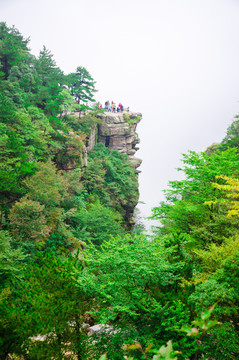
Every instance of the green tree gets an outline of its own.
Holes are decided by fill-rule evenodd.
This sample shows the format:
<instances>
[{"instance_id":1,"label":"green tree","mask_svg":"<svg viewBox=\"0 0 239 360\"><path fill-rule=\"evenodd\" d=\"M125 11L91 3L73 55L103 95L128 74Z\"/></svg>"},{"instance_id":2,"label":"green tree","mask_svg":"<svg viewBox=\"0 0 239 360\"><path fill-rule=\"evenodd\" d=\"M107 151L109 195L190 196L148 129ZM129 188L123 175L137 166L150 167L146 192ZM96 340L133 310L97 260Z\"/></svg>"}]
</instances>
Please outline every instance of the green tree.
<instances>
[{"instance_id":1,"label":"green tree","mask_svg":"<svg viewBox=\"0 0 239 360\"><path fill-rule=\"evenodd\" d=\"M229 256L219 265L217 270L204 282L197 285L195 291L189 298L189 304L195 308L198 315L202 311L204 311L208 304L213 302L218 303L215 309L215 315L219 321L223 323L221 327L212 331L208 337L204 341L204 345L201 351L207 356L215 356L219 360L223 360L227 358L231 360L236 360L239 355L238 316L238 308L239 288L237 278L238 278L239 250L237 245L237 251L233 254Z\"/></svg>"},{"instance_id":2,"label":"green tree","mask_svg":"<svg viewBox=\"0 0 239 360\"><path fill-rule=\"evenodd\" d=\"M110 208L104 206L98 202L92 204L85 204L86 206L79 209L79 210L69 214L67 221L74 229L74 233L78 239L87 243L91 242L96 245L101 245L104 241L108 241L112 236L123 235L124 231L121 225L122 221L121 214L117 213Z\"/></svg>"},{"instance_id":3,"label":"green tree","mask_svg":"<svg viewBox=\"0 0 239 360\"><path fill-rule=\"evenodd\" d=\"M88 193L97 197L98 197L103 204L111 207L121 214L126 225L131 229L132 223L129 222L132 219L134 207L136 206L138 199L138 186L137 177L130 163L126 154L122 154L117 151L111 151L101 143L98 143L90 153L88 159L88 164L83 176L83 182Z\"/></svg>"},{"instance_id":4,"label":"green tree","mask_svg":"<svg viewBox=\"0 0 239 360\"><path fill-rule=\"evenodd\" d=\"M0 230L0 290L2 290L10 285L15 282L20 280L22 276L23 265L23 261L25 257L20 249L14 249L11 244L12 238L7 231Z\"/></svg>"},{"instance_id":5,"label":"green tree","mask_svg":"<svg viewBox=\"0 0 239 360\"><path fill-rule=\"evenodd\" d=\"M0 230L0 359L5 360L9 352L14 351L15 349L22 340L20 335L16 333L16 328L18 323L18 319L16 305L13 305L11 300L14 299L13 288L21 281L24 276L24 263L25 257L20 249L14 249L12 245L12 239L7 231Z\"/></svg>"},{"instance_id":6,"label":"green tree","mask_svg":"<svg viewBox=\"0 0 239 360\"><path fill-rule=\"evenodd\" d=\"M44 46L40 53L39 57L36 61L35 66L37 73L37 90L34 101L37 106L45 111L46 114L55 115L59 114L61 111L61 107L63 102L63 98L61 94L63 89L60 85L64 82L63 77L63 72L57 67L52 55L50 51Z\"/></svg>"},{"instance_id":7,"label":"green tree","mask_svg":"<svg viewBox=\"0 0 239 360\"><path fill-rule=\"evenodd\" d=\"M184 265L179 273L181 277L179 286L183 289L185 299L192 311L198 315L213 303L218 303L215 312L218 319L223 322L223 326L217 329L213 329L205 338L200 353L207 357L215 357L221 360L226 357L235 360L238 356L238 318L237 314L238 288L236 278L238 255L238 230L236 217L237 213L237 201L238 153L237 148L229 148L224 151L216 150L208 154L191 152L183 158L184 165L183 169L186 179L184 180L170 182L171 188L166 191L166 201L161 203L159 207L153 209L155 218L159 219L163 225L154 232L160 239L164 258L171 263L181 261ZM227 197L233 199L228 201Z\"/></svg>"},{"instance_id":8,"label":"green tree","mask_svg":"<svg viewBox=\"0 0 239 360\"><path fill-rule=\"evenodd\" d=\"M48 236L50 232L50 229L46 222L46 218L43 213L45 207L38 202L30 200L24 197L20 201L15 203L10 212L9 218L11 226L11 233L18 239L22 241L29 240L35 242L40 242L45 241Z\"/></svg>"},{"instance_id":9,"label":"green tree","mask_svg":"<svg viewBox=\"0 0 239 360\"><path fill-rule=\"evenodd\" d=\"M58 237L61 243L61 250L67 251L71 248L79 247L80 243L71 231L65 221L66 217L64 214L63 202L63 197L67 197L66 182L60 174L56 170L56 168L52 162L49 161L45 163L39 161L36 165L35 174L23 181L26 195L12 206L9 217L11 234L12 232L20 243L27 242L30 248L36 246L40 249L47 247L47 240L49 236Z\"/></svg>"},{"instance_id":10,"label":"green tree","mask_svg":"<svg viewBox=\"0 0 239 360\"><path fill-rule=\"evenodd\" d=\"M183 341L181 334L171 331L175 328L175 324L182 325L190 320L190 314L183 300L183 294L178 284L183 263L170 264L165 261L161 252L161 246L159 241L150 242L146 236L125 237L112 238L105 242L98 248L91 246L87 246L86 253L84 260L86 264L82 276L79 277L78 282L89 295L96 300L91 310L92 315L96 323L111 324L114 335L119 331L120 336L115 343L103 336L101 344L108 344L109 359L119 359L122 353L120 349L124 342L132 343L135 338L146 347L150 342L162 346L168 339L168 331L178 347L179 342L182 348L187 349L187 356L195 350L195 341ZM101 347L96 351L103 351Z\"/></svg>"},{"instance_id":11,"label":"green tree","mask_svg":"<svg viewBox=\"0 0 239 360\"><path fill-rule=\"evenodd\" d=\"M230 176L237 173L237 166L239 159L237 149L227 149L229 150L213 152L210 156L205 153L190 152L188 155L184 155L184 169L178 169L184 171L186 178L185 180L175 181L170 182L170 189L165 192L167 201L161 203L160 206L153 209L153 218L160 220L163 225L156 230L162 234L168 234L177 232L187 234L191 236L190 243L192 247L205 247L208 243L215 242L219 244L223 242L224 237L231 237L237 230L236 222L227 218L227 210L225 205L218 205L214 206L212 202L224 197L224 192L212 186L215 181L217 175L225 175Z\"/></svg>"},{"instance_id":12,"label":"green tree","mask_svg":"<svg viewBox=\"0 0 239 360\"><path fill-rule=\"evenodd\" d=\"M236 115L232 123L228 128L226 134L226 135L219 146L220 149L223 150L228 149L226 148L237 147L238 149L239 145L239 115Z\"/></svg>"},{"instance_id":13,"label":"green tree","mask_svg":"<svg viewBox=\"0 0 239 360\"><path fill-rule=\"evenodd\" d=\"M36 263L29 268L26 279L21 288L22 316L23 324L16 330L23 332L26 339L17 353L26 355L28 359L44 359L54 357L56 359L61 359L65 357L68 352L72 357L82 360L84 352L84 343L86 335L83 325L87 320L87 316L86 311L89 311L90 300L77 284L77 277L82 273L82 262L77 257L57 258L52 253L45 256L38 256L38 263ZM44 341L38 341L36 337L40 335Z\"/></svg>"},{"instance_id":14,"label":"green tree","mask_svg":"<svg viewBox=\"0 0 239 360\"><path fill-rule=\"evenodd\" d=\"M0 185L0 199L1 217L0 221L2 225L9 210L9 206L21 196L24 194L24 188L22 182L25 177L33 173L34 169L34 163L32 160L32 156L34 151L41 153L44 148L44 144L41 139L37 136L37 132L32 125L30 118L27 114L20 110L16 111L13 101L2 94L0 94L0 176L1 180ZM36 143L38 144L39 148L37 149Z\"/></svg>"},{"instance_id":15,"label":"green tree","mask_svg":"<svg viewBox=\"0 0 239 360\"><path fill-rule=\"evenodd\" d=\"M29 39L24 39L23 37L15 27L9 28L5 22L0 22L0 59L1 69L3 72L6 80L8 78L11 68L25 62L28 54L28 50L27 44L28 46Z\"/></svg>"},{"instance_id":16,"label":"green tree","mask_svg":"<svg viewBox=\"0 0 239 360\"><path fill-rule=\"evenodd\" d=\"M95 101L94 98L94 94L96 91L95 86L95 82L88 71L83 67L78 66L75 73L70 73L72 74L67 75L67 84L71 92L71 93L75 98L78 104L90 102Z\"/></svg>"}]
</instances>

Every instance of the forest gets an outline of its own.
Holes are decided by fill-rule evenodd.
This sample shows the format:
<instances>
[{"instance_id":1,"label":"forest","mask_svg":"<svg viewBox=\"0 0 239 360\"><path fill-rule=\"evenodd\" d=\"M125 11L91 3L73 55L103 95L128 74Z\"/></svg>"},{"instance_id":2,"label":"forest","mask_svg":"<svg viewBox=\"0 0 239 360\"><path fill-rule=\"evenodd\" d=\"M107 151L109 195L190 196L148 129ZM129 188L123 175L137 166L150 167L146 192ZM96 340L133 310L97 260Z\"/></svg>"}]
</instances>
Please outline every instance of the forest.
<instances>
[{"instance_id":1,"label":"forest","mask_svg":"<svg viewBox=\"0 0 239 360\"><path fill-rule=\"evenodd\" d=\"M85 159L85 146L91 132L101 121L97 114L101 111L95 99L95 81L84 67L78 66L75 72L66 74L58 67L50 50L43 47L38 57L31 54L28 42L15 27L9 27L2 21L0 28L0 360L93 359L148 359L183 360L187 359L234 360L239 359L239 230L238 226L239 206L239 117L235 116L220 144L213 144L203 152L190 151L182 156L182 166L177 170L184 174L184 179L171 181L165 191L165 200L152 210L152 218L159 222L151 235L146 234L143 226L129 219L129 209L138 199L138 178L127 156L98 142L87 155L87 165ZM89 336L89 328L100 323L100 329Z\"/></svg>"}]
</instances>

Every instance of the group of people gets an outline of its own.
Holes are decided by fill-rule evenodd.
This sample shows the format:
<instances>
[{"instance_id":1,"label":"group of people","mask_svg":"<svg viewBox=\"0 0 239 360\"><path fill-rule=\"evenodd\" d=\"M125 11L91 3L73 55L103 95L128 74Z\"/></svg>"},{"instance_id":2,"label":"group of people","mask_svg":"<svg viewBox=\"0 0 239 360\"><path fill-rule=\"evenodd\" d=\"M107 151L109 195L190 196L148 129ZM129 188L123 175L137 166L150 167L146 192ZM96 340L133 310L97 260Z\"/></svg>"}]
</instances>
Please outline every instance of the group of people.
<instances>
[{"instance_id":1,"label":"group of people","mask_svg":"<svg viewBox=\"0 0 239 360\"><path fill-rule=\"evenodd\" d=\"M104 110L108 112L123 112L124 110L124 108L122 104L120 103L116 108L116 105L112 100L111 105L108 99L105 103L105 105ZM127 109L127 113L129 110L129 106Z\"/></svg>"}]
</instances>

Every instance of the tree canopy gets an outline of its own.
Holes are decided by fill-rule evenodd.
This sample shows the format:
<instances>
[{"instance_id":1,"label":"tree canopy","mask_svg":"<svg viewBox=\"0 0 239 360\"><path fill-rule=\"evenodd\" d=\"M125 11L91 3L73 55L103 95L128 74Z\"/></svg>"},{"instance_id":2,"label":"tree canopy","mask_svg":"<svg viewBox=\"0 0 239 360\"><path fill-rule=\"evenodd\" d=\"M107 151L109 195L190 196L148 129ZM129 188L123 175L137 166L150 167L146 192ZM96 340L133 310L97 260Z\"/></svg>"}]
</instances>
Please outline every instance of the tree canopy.
<instances>
[{"instance_id":1,"label":"tree canopy","mask_svg":"<svg viewBox=\"0 0 239 360\"><path fill-rule=\"evenodd\" d=\"M85 103L95 101L94 98L94 94L97 90L95 88L95 82L88 71L83 67L78 66L75 73L70 73L67 77L67 84L71 92L71 93L74 97L79 105Z\"/></svg>"}]
</instances>

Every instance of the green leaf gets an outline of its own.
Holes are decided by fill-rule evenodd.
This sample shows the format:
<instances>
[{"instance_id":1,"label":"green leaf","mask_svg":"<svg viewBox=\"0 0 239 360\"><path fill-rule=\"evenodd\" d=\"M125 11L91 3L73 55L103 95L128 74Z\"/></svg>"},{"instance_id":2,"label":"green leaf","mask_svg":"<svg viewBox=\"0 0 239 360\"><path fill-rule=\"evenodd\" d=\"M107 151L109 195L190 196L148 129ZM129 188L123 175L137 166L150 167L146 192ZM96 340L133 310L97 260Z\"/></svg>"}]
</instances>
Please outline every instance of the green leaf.
<instances>
[{"instance_id":1,"label":"green leaf","mask_svg":"<svg viewBox=\"0 0 239 360\"><path fill-rule=\"evenodd\" d=\"M162 346L158 351L157 355L154 355L153 360L177 360L177 356L175 356L175 355L180 352L175 352L173 349L172 342L171 340L167 342L167 346Z\"/></svg>"},{"instance_id":2,"label":"green leaf","mask_svg":"<svg viewBox=\"0 0 239 360\"><path fill-rule=\"evenodd\" d=\"M99 360L106 360L107 359L106 354L105 354L101 356Z\"/></svg>"}]
</instances>

